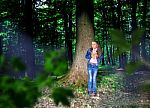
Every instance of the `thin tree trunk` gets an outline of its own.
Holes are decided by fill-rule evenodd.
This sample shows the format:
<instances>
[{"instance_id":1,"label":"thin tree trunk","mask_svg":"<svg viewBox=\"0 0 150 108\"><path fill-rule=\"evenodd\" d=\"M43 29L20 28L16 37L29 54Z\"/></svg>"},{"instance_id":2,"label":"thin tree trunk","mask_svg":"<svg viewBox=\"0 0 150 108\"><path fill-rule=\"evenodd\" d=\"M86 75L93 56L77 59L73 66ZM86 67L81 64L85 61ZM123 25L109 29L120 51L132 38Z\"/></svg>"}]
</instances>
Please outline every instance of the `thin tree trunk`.
<instances>
[{"instance_id":1,"label":"thin tree trunk","mask_svg":"<svg viewBox=\"0 0 150 108\"><path fill-rule=\"evenodd\" d=\"M3 45L2 41L2 39L3 41L2 36L0 36L0 56L2 53L2 49ZM2 32L2 27L0 22L0 32Z\"/></svg>"},{"instance_id":2,"label":"thin tree trunk","mask_svg":"<svg viewBox=\"0 0 150 108\"><path fill-rule=\"evenodd\" d=\"M69 41L68 44L68 51L70 52L68 52L70 63L71 66L73 62L73 58L72 47L72 10L69 14L69 37L70 37L68 41ZM70 1L71 3L72 4L72 1ZM71 6L72 6L73 5L71 5Z\"/></svg>"},{"instance_id":3,"label":"thin tree trunk","mask_svg":"<svg viewBox=\"0 0 150 108\"><path fill-rule=\"evenodd\" d=\"M145 37L146 33L144 33L143 37L142 35L141 46L141 55L144 60L147 61L146 47L146 45L145 40L146 42ZM146 24L146 20L147 8L147 0L144 0L143 3L144 3L143 16L143 26L144 28Z\"/></svg>"},{"instance_id":4,"label":"thin tree trunk","mask_svg":"<svg viewBox=\"0 0 150 108\"><path fill-rule=\"evenodd\" d=\"M117 20L117 28L120 29L122 28L122 21L121 23L122 19L121 6L121 0L118 0L118 4L117 11L118 15ZM121 68L125 68L126 62L125 63L126 59L126 55L127 54L123 53L119 55L119 67Z\"/></svg>"},{"instance_id":5,"label":"thin tree trunk","mask_svg":"<svg viewBox=\"0 0 150 108\"><path fill-rule=\"evenodd\" d=\"M114 65L115 65L113 55L113 46L111 44L110 51L110 56L111 64Z\"/></svg>"},{"instance_id":6,"label":"thin tree trunk","mask_svg":"<svg viewBox=\"0 0 150 108\"><path fill-rule=\"evenodd\" d=\"M132 20L131 27L132 25L132 31L134 31L137 27L136 14L137 5L137 1L136 0L132 0L131 2L132 10L131 14ZM136 62L134 61L138 60L139 56L140 56L139 45L134 45L132 44L131 56L132 62Z\"/></svg>"},{"instance_id":7,"label":"thin tree trunk","mask_svg":"<svg viewBox=\"0 0 150 108\"><path fill-rule=\"evenodd\" d=\"M108 46L108 38L107 37L108 37L106 33L106 48L107 59L107 61L108 59L107 64L110 64L110 58Z\"/></svg>"},{"instance_id":8,"label":"thin tree trunk","mask_svg":"<svg viewBox=\"0 0 150 108\"><path fill-rule=\"evenodd\" d=\"M35 77L35 73L34 69L35 65L35 56L33 44L33 26L32 11L32 0L24 0L24 20L25 34L23 34L22 39L22 43L23 47L25 50L23 58L25 61L27 67L26 74L26 75L32 79Z\"/></svg>"},{"instance_id":9,"label":"thin tree trunk","mask_svg":"<svg viewBox=\"0 0 150 108\"><path fill-rule=\"evenodd\" d=\"M103 12L102 16L104 21L104 27L103 25L104 31L103 29L102 36L103 42L106 42L106 43L103 44L103 49L103 53L105 56L105 52L107 55L107 48L106 47L106 52L105 51L104 53L105 49L105 44L106 46L107 47L107 40L105 41L106 37L104 37L108 34L106 33L107 31L106 26L107 28L106 22L107 24L106 19L106 14L107 12L105 6L102 10ZM103 57L102 61L102 65L105 65L105 61ZM109 56L107 56L107 57L108 57ZM108 59L107 58L107 60L108 60ZM106 62L106 64L107 64L107 63Z\"/></svg>"},{"instance_id":10,"label":"thin tree trunk","mask_svg":"<svg viewBox=\"0 0 150 108\"><path fill-rule=\"evenodd\" d=\"M117 28L120 29L121 27L120 28L121 23L120 25L121 22L120 20L121 12L121 3L120 2L122 1L118 0L117 15L118 13L117 22ZM123 68L123 63L122 60L123 62L122 58L122 54L120 54L119 57L119 67L122 68Z\"/></svg>"},{"instance_id":11,"label":"thin tree trunk","mask_svg":"<svg viewBox=\"0 0 150 108\"><path fill-rule=\"evenodd\" d=\"M72 13L71 11L68 15L66 9L64 9L62 13L63 13L64 22L65 34L65 46L67 50L66 54L67 52L68 63L69 61L69 66L72 65L73 58L72 57L72 40L71 42L72 34ZM65 8L66 4L66 1L64 4L64 8Z\"/></svg>"}]
</instances>

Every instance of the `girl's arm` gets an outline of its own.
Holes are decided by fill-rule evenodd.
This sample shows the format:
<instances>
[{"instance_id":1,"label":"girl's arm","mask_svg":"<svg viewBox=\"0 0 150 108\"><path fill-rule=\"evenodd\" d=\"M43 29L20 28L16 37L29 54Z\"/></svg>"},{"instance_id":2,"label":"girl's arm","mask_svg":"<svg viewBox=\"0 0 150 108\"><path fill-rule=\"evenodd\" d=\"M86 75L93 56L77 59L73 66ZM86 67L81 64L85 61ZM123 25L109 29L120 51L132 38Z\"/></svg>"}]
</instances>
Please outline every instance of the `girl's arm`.
<instances>
[{"instance_id":1,"label":"girl's arm","mask_svg":"<svg viewBox=\"0 0 150 108\"><path fill-rule=\"evenodd\" d=\"M85 58L89 61L91 58L91 54L90 50L88 50L85 56Z\"/></svg>"}]
</instances>

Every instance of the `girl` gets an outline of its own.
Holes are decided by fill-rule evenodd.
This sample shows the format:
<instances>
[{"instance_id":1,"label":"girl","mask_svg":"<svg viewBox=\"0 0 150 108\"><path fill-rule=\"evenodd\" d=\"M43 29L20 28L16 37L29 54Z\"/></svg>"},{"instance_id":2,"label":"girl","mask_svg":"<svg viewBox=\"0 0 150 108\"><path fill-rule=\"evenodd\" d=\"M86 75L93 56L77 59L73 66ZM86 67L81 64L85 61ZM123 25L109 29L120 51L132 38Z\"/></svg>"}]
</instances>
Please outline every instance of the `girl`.
<instances>
[{"instance_id":1,"label":"girl","mask_svg":"<svg viewBox=\"0 0 150 108\"><path fill-rule=\"evenodd\" d=\"M100 60L102 57L102 53L101 49L98 44L97 42L93 41L92 43L92 47L88 49L85 57L88 61L87 67L88 71L88 93L90 96L93 92L95 97L97 93L96 81L96 79L98 68L99 63L100 65Z\"/></svg>"}]
</instances>

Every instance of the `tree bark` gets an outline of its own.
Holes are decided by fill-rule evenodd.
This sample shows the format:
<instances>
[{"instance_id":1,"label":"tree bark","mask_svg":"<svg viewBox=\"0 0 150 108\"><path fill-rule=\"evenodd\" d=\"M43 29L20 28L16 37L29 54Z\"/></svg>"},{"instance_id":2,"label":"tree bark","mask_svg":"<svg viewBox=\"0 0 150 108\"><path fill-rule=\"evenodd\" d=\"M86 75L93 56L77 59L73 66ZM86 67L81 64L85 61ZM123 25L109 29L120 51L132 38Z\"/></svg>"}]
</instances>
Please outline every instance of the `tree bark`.
<instances>
[{"instance_id":1,"label":"tree bark","mask_svg":"<svg viewBox=\"0 0 150 108\"><path fill-rule=\"evenodd\" d=\"M102 10L102 17L104 21L103 28L104 28L102 33L103 47L103 53L104 55L107 54L107 48L106 49L106 53L105 50L105 44L107 46L107 26L106 22L107 24L106 18L107 20L107 11L105 7L103 7ZM105 65L105 61L103 57L102 60L102 65ZM107 55L107 57L108 57L108 56ZM108 60L108 59L107 58L107 60ZM106 64L107 64L107 63L106 62Z\"/></svg>"},{"instance_id":2,"label":"tree bark","mask_svg":"<svg viewBox=\"0 0 150 108\"><path fill-rule=\"evenodd\" d=\"M91 43L93 39L94 35L93 24L94 20L93 9L93 1L91 0L76 0L76 6L77 12L76 10L77 31L77 38L76 49L76 53L75 58L69 73L68 76L68 82L71 83L75 84L76 86L80 86L81 84L85 84L86 81L87 83L87 62L85 58L85 56L87 49L91 47Z\"/></svg>"},{"instance_id":3,"label":"tree bark","mask_svg":"<svg viewBox=\"0 0 150 108\"><path fill-rule=\"evenodd\" d=\"M0 55L3 53L2 49L3 45L2 41L3 39L1 35L0 37ZM0 32L2 32L2 27L0 22Z\"/></svg>"},{"instance_id":4,"label":"tree bark","mask_svg":"<svg viewBox=\"0 0 150 108\"><path fill-rule=\"evenodd\" d=\"M114 53L113 49L113 45L111 45L110 48L110 56L111 64L114 65L115 65L113 51Z\"/></svg>"},{"instance_id":5,"label":"tree bark","mask_svg":"<svg viewBox=\"0 0 150 108\"><path fill-rule=\"evenodd\" d=\"M66 53L67 53L67 57L69 62L69 66L71 66L73 61L72 50L72 39L71 41L72 35L72 11L71 9L69 13L67 13L67 9L65 9L65 8L67 4L65 1L64 6L64 8L62 13L63 13L64 18L64 22L65 34L65 46L67 50ZM70 1L70 4L72 4L72 1Z\"/></svg>"},{"instance_id":6,"label":"tree bark","mask_svg":"<svg viewBox=\"0 0 150 108\"><path fill-rule=\"evenodd\" d=\"M22 35L21 40L22 41L21 44L23 45L23 49L25 49L23 56L23 60L25 61L27 68L26 72L26 76L27 76L32 79L35 78L35 73L34 69L35 65L35 56L33 44L33 26L32 11L33 11L32 8L32 0L24 0L24 20L23 20L25 30L24 28L24 32L26 32Z\"/></svg>"},{"instance_id":7,"label":"tree bark","mask_svg":"<svg viewBox=\"0 0 150 108\"><path fill-rule=\"evenodd\" d=\"M121 6L121 0L118 0L117 15L118 13L117 22L117 26L115 26L119 29L121 29L123 27L122 24L122 17L121 8L122 4ZM125 68L126 62L126 54L125 53L121 53L119 56L119 68Z\"/></svg>"},{"instance_id":8,"label":"tree bark","mask_svg":"<svg viewBox=\"0 0 150 108\"><path fill-rule=\"evenodd\" d=\"M137 27L136 14L137 5L137 1L135 0L131 0L133 1L129 1L131 2L132 10L131 14L132 20L131 27L132 25L132 31L134 31ZM139 47L138 43L137 45L133 45L132 43L131 56L131 61L134 62L138 60L140 55Z\"/></svg>"},{"instance_id":9,"label":"tree bark","mask_svg":"<svg viewBox=\"0 0 150 108\"><path fill-rule=\"evenodd\" d=\"M141 46L141 55L144 60L147 61L146 47L146 45L145 40L146 42L145 37L146 33L144 33L143 37L142 35ZM147 8L147 0L143 0L145 1L144 2L143 1L144 5L143 9L144 7L143 12L143 26L144 28L146 24L146 20Z\"/></svg>"},{"instance_id":10,"label":"tree bark","mask_svg":"<svg viewBox=\"0 0 150 108\"><path fill-rule=\"evenodd\" d=\"M68 52L70 63L71 66L73 62L73 58L72 45L72 10L69 14L69 36L70 38L68 44L68 51L70 52Z\"/></svg>"},{"instance_id":11,"label":"tree bark","mask_svg":"<svg viewBox=\"0 0 150 108\"><path fill-rule=\"evenodd\" d=\"M108 45L108 37L106 33L106 48L107 60L107 64L110 64L110 57Z\"/></svg>"}]
</instances>

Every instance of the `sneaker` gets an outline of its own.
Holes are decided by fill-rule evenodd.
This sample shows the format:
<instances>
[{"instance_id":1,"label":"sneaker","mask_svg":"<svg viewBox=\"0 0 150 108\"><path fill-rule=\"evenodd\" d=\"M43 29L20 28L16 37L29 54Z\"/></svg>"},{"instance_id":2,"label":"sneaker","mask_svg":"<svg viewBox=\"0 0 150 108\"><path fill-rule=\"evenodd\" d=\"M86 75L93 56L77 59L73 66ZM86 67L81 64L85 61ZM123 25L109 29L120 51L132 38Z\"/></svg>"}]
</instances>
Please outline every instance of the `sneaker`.
<instances>
[{"instance_id":1,"label":"sneaker","mask_svg":"<svg viewBox=\"0 0 150 108\"><path fill-rule=\"evenodd\" d=\"M97 93L94 93L94 96L97 96Z\"/></svg>"},{"instance_id":2,"label":"sneaker","mask_svg":"<svg viewBox=\"0 0 150 108\"><path fill-rule=\"evenodd\" d=\"M88 91L88 95L91 96L92 92L90 91Z\"/></svg>"}]
</instances>

